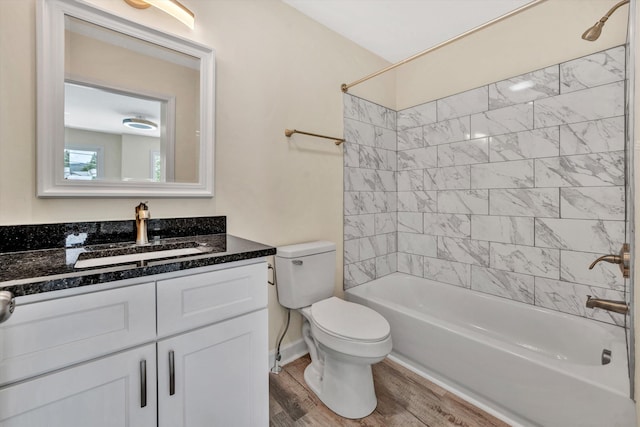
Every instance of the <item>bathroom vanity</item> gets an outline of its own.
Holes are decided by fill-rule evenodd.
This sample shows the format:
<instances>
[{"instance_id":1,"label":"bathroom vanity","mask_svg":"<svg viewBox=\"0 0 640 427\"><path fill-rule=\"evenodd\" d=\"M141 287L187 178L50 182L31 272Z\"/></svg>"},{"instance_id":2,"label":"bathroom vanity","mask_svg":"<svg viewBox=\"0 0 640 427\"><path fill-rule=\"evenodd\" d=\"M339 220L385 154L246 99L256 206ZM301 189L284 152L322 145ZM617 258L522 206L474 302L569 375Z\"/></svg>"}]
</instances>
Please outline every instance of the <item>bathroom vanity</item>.
<instances>
[{"instance_id":1,"label":"bathroom vanity","mask_svg":"<svg viewBox=\"0 0 640 427\"><path fill-rule=\"evenodd\" d=\"M195 241L208 247L208 252L84 268L74 268L81 254L105 255L132 246L125 242L110 242L92 246L75 243L65 247L0 253L0 290L9 290L17 296L14 314L0 326L0 422L18 426L199 426L221 425L254 426L268 425L267 265L263 257L276 253L274 248L221 233L193 235L194 229L221 217L177 220L193 224L182 227L183 236L155 239L156 245L174 245ZM59 225L68 242L75 239L105 240L104 229L122 231L130 221L116 221L105 227L96 227L86 223ZM0 227L0 236L5 243L9 227ZM160 229L173 230L173 225L161 224ZM199 232L221 231L204 228Z\"/></svg>"}]
</instances>

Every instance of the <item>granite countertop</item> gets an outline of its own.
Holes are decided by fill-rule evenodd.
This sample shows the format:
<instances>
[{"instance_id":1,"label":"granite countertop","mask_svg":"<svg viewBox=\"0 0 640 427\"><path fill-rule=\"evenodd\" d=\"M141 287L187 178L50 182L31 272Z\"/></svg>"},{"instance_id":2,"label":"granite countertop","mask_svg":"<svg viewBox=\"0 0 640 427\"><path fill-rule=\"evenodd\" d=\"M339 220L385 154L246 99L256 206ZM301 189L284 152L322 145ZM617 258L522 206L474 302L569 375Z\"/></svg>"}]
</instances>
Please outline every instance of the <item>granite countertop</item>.
<instances>
[{"instance_id":1,"label":"granite countertop","mask_svg":"<svg viewBox=\"0 0 640 427\"><path fill-rule=\"evenodd\" d=\"M108 239L94 239L97 244L87 244L86 239L73 243L73 235L83 235L74 228L75 233L67 234L65 247L37 249L21 247L13 251L0 253L0 290L8 290L17 297L40 293L160 274L267 256L275 255L276 248L223 233L190 235L162 238L150 235L151 244L138 247L132 240L108 242ZM75 268L77 260L101 258L107 256L117 256L129 253L152 252L159 249L168 250L186 247L199 247L198 253L179 256L164 256L142 261L130 261L114 264L82 268ZM221 231L219 227L210 231ZM188 230L183 230L183 234L188 234Z\"/></svg>"}]
</instances>

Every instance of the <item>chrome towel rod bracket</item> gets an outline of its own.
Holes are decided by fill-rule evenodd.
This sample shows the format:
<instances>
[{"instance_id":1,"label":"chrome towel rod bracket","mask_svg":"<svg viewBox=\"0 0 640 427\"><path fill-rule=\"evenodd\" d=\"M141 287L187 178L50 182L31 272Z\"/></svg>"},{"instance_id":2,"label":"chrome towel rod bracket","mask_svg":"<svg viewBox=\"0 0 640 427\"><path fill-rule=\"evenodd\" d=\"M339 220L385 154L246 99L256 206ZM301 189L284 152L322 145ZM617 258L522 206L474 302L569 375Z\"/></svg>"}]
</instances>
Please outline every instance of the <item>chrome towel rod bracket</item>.
<instances>
[{"instance_id":1,"label":"chrome towel rod bracket","mask_svg":"<svg viewBox=\"0 0 640 427\"><path fill-rule=\"evenodd\" d=\"M345 140L341 138L337 138L318 134L302 131L294 129L285 129L285 136L290 137L294 134L297 133L310 136L334 140L335 144L335 145L339 145L343 143Z\"/></svg>"}]
</instances>

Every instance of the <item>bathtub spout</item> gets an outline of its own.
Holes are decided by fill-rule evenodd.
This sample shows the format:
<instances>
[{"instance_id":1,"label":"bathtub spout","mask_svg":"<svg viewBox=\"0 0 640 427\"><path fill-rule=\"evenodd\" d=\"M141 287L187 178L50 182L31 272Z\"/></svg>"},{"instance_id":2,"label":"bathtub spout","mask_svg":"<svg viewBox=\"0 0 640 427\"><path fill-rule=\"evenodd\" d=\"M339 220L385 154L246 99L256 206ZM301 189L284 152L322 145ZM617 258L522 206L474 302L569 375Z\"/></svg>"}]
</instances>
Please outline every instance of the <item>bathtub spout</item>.
<instances>
[{"instance_id":1,"label":"bathtub spout","mask_svg":"<svg viewBox=\"0 0 640 427\"><path fill-rule=\"evenodd\" d=\"M625 314L628 312L629 308L628 304L624 301L618 301L595 298L593 299L591 295L587 295L586 308L600 308L605 310L612 311L618 313Z\"/></svg>"}]
</instances>

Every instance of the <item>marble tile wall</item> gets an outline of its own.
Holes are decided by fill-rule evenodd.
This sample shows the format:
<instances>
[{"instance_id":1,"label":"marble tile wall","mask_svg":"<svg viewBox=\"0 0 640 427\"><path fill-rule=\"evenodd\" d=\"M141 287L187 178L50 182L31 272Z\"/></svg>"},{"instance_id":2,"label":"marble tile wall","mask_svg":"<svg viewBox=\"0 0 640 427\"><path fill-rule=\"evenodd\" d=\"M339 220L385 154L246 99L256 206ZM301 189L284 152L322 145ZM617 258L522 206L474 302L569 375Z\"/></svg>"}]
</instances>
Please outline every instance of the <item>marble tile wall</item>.
<instances>
[{"instance_id":1,"label":"marble tile wall","mask_svg":"<svg viewBox=\"0 0 640 427\"><path fill-rule=\"evenodd\" d=\"M624 299L624 285L617 265L599 263L591 272L587 266L600 255L618 252L625 238L624 146L625 138L624 113L625 46L621 46L396 112L350 95L345 95L344 219L345 289L397 271L605 322L623 325L622 315L585 308L586 295L618 300Z\"/></svg>"},{"instance_id":2,"label":"marble tile wall","mask_svg":"<svg viewBox=\"0 0 640 427\"><path fill-rule=\"evenodd\" d=\"M344 283L345 289L361 284L397 271L397 254L396 233L398 225L397 212L397 157L396 112L373 103L347 94L344 98L344 133L345 137L344 150ZM417 206L426 202L418 198L408 202ZM421 163L415 166L426 167L429 164Z\"/></svg>"},{"instance_id":3,"label":"marble tile wall","mask_svg":"<svg viewBox=\"0 0 640 427\"><path fill-rule=\"evenodd\" d=\"M397 112L397 167L397 270L403 272L564 312L617 324L623 324L623 316L585 308L586 295L618 300L624 299L624 286L617 266L601 263L589 272L588 265L600 255L618 252L625 238L624 163L624 103L625 47L621 46Z\"/></svg>"}]
</instances>

